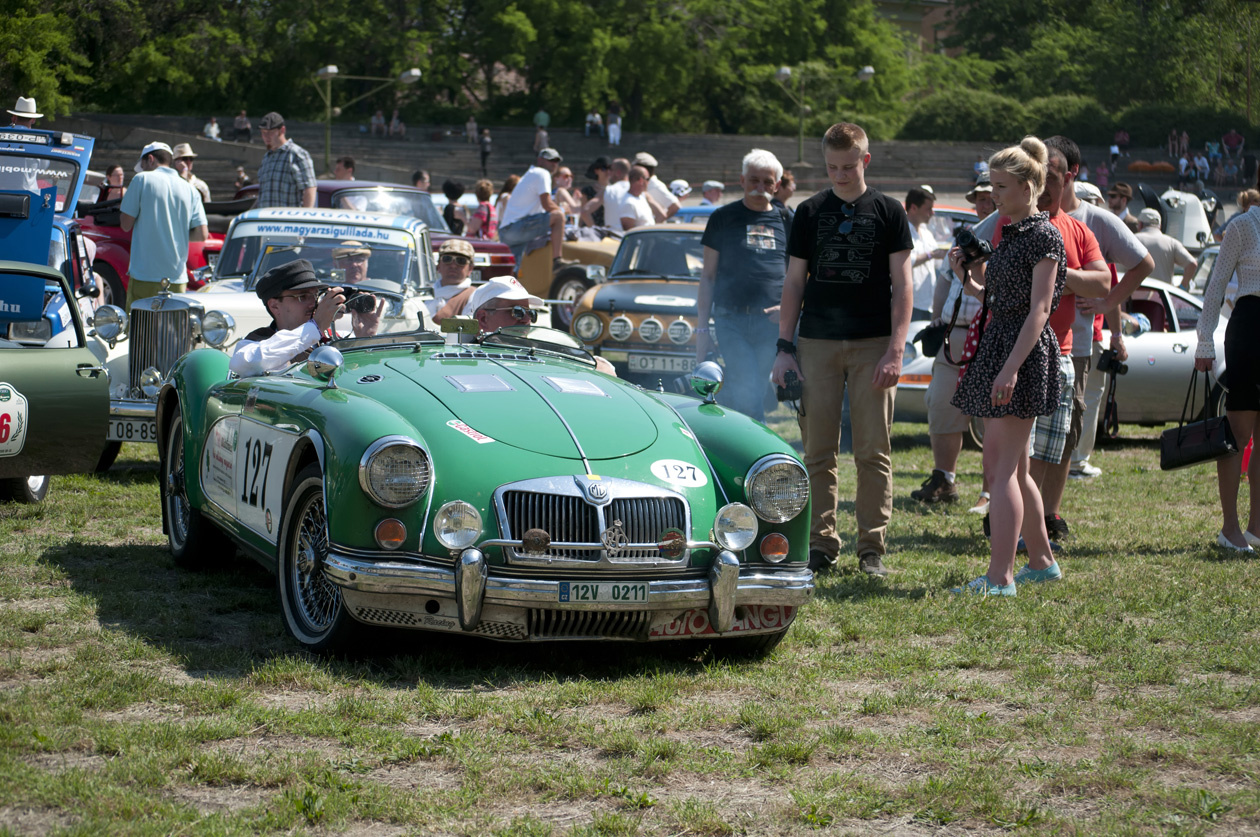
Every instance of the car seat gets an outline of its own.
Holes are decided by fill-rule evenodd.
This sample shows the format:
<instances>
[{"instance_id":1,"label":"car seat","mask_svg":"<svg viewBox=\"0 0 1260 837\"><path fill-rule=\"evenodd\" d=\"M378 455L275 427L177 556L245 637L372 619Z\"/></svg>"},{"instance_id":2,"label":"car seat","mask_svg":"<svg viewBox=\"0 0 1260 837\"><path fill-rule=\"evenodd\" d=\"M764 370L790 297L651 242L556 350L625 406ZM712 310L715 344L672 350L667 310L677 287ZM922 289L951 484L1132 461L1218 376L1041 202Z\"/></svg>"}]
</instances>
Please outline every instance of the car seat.
<instances>
[{"instance_id":1,"label":"car seat","mask_svg":"<svg viewBox=\"0 0 1260 837\"><path fill-rule=\"evenodd\" d=\"M1167 328L1167 319L1164 305L1159 300L1151 299L1135 299L1130 300L1128 308L1130 314L1142 314L1147 317L1151 325L1151 332L1165 332Z\"/></svg>"}]
</instances>

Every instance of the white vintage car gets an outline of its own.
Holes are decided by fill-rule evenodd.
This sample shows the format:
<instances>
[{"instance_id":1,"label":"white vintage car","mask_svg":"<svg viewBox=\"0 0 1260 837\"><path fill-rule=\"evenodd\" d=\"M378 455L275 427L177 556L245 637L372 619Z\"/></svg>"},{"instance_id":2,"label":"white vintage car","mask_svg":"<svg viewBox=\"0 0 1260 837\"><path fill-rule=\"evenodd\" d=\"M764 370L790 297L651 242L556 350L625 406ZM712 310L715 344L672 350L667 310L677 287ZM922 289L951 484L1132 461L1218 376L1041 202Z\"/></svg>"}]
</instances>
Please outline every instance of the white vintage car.
<instances>
[{"instance_id":1,"label":"white vintage car","mask_svg":"<svg viewBox=\"0 0 1260 837\"><path fill-rule=\"evenodd\" d=\"M417 218L339 209L274 208L249 210L233 220L215 265L205 271L206 286L194 293L165 293L133 303L129 314L114 306L103 306L96 312L94 333L112 344L107 362L111 377L109 442L116 447L124 441L156 442L155 399L176 360L192 348L210 346L230 352L240 338L272 320L253 290L259 277L275 266L300 258L310 259L320 277L333 285L345 282L345 270L333 266L332 250L347 241L358 242L371 251L365 280L355 286L386 301L380 331L410 331L431 322L423 303L431 298L435 275L427 226ZM351 332L348 315L334 326L340 334Z\"/></svg>"},{"instance_id":2,"label":"white vintage car","mask_svg":"<svg viewBox=\"0 0 1260 837\"><path fill-rule=\"evenodd\" d=\"M1151 324L1151 331L1125 338L1128 354L1127 373L1117 377L1116 399L1119 422L1152 426L1179 420L1194 363L1197 324L1202 310L1202 299L1168 283L1146 278L1125 305L1126 313L1145 315ZM921 354L918 344L908 343L895 401L895 421L927 423L925 394L932 377L933 358ZM1214 334L1217 359L1213 374L1218 377L1224 372L1224 335L1229 312L1226 308ZM971 438L979 445L982 440L982 422L972 419ZM921 321L910 324L909 335L915 334L928 323ZM1212 395L1221 407L1223 392L1218 385ZM1104 346L1109 339L1109 333L1104 331Z\"/></svg>"}]
</instances>

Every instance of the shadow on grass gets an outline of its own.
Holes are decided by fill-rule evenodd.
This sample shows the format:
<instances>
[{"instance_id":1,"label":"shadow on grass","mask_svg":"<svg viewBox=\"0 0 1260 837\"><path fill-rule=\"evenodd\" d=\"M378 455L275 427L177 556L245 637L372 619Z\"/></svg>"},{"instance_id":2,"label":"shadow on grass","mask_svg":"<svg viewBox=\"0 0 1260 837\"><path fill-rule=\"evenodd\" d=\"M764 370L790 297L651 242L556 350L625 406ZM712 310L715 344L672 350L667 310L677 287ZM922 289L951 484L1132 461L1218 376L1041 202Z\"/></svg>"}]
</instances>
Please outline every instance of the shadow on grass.
<instances>
[{"instance_id":1,"label":"shadow on grass","mask_svg":"<svg viewBox=\"0 0 1260 837\"><path fill-rule=\"evenodd\" d=\"M700 641L649 643L560 642L552 643L498 643L484 638L428 632L366 628L360 646L364 651L341 660L310 655L292 639L283 625L274 575L244 555L226 555L220 567L198 572L177 568L165 546L141 545L107 546L74 542L43 551L42 560L64 572L75 591L93 600L103 629L123 633L166 653L192 677L243 678L273 661L288 658L313 660L331 675L394 686L424 683L444 687L490 684L499 688L526 681L610 679L669 671L692 674L715 659L713 651Z\"/></svg>"}]
</instances>

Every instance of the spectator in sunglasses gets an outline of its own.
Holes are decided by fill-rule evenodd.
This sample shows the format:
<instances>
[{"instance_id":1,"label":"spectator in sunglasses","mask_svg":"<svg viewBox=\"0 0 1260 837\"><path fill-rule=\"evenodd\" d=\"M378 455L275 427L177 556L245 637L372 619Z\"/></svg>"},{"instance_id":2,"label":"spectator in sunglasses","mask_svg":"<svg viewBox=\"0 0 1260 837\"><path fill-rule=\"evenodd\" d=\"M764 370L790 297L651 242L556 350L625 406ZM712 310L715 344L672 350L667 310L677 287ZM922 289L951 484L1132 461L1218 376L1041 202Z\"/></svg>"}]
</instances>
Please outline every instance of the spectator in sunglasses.
<instances>
[{"instance_id":1,"label":"spectator in sunglasses","mask_svg":"<svg viewBox=\"0 0 1260 837\"><path fill-rule=\"evenodd\" d=\"M435 321L440 323L443 319L463 313L474 291L471 280L475 250L467 240L451 238L445 241L439 248L437 259L437 271L440 283L434 287L434 299L425 303Z\"/></svg>"},{"instance_id":2,"label":"spectator in sunglasses","mask_svg":"<svg viewBox=\"0 0 1260 837\"><path fill-rule=\"evenodd\" d=\"M343 241L338 247L334 248L332 252L334 267L345 271L344 283L348 285L358 284L368 278L368 268L371 252L370 248L358 241Z\"/></svg>"},{"instance_id":3,"label":"spectator in sunglasses","mask_svg":"<svg viewBox=\"0 0 1260 837\"><path fill-rule=\"evenodd\" d=\"M466 310L477 320L482 333L493 333L501 328L532 324L537 315L529 313L544 303L542 299L529 293L520 282L510 276L496 278L476 288L471 295Z\"/></svg>"}]
</instances>

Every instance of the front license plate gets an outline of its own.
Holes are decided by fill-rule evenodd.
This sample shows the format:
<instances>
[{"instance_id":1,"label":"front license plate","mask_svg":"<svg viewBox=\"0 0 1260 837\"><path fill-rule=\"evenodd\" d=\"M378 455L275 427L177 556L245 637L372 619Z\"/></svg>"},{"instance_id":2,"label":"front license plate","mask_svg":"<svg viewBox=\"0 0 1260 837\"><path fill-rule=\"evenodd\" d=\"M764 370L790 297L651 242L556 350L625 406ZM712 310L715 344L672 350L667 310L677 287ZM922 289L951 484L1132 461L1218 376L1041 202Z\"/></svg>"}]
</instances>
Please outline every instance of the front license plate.
<instances>
[{"instance_id":1,"label":"front license plate","mask_svg":"<svg viewBox=\"0 0 1260 837\"><path fill-rule=\"evenodd\" d=\"M631 353L628 357L628 367L631 372L665 372L684 373L692 371L696 365L695 358L682 355L674 356L644 355Z\"/></svg>"},{"instance_id":2,"label":"front license plate","mask_svg":"<svg viewBox=\"0 0 1260 837\"><path fill-rule=\"evenodd\" d=\"M156 423L154 419L136 418L111 418L109 422L107 441L154 443L158 441L156 431Z\"/></svg>"},{"instance_id":3,"label":"front license plate","mask_svg":"<svg viewBox=\"0 0 1260 837\"><path fill-rule=\"evenodd\" d=\"M560 582L558 596L558 602L625 603L645 603L648 599L648 585L644 583L614 583Z\"/></svg>"}]
</instances>

